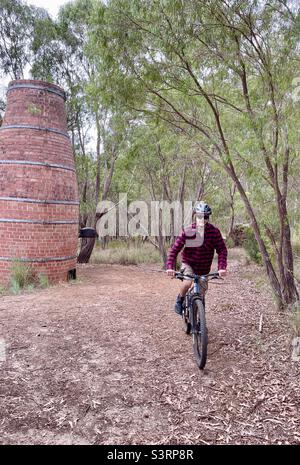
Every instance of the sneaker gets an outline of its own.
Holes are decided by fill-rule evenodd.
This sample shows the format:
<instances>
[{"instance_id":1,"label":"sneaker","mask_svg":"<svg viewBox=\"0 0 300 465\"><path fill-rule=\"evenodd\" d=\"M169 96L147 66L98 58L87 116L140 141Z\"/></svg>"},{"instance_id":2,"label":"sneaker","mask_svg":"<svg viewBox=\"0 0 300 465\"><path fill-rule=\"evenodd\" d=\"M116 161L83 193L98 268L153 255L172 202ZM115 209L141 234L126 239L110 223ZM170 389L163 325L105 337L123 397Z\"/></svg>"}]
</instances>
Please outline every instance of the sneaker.
<instances>
[{"instance_id":1,"label":"sneaker","mask_svg":"<svg viewBox=\"0 0 300 465\"><path fill-rule=\"evenodd\" d=\"M176 300L175 307L175 311L178 315L182 315L183 309L183 304L184 298L181 297L183 296L178 295Z\"/></svg>"}]
</instances>

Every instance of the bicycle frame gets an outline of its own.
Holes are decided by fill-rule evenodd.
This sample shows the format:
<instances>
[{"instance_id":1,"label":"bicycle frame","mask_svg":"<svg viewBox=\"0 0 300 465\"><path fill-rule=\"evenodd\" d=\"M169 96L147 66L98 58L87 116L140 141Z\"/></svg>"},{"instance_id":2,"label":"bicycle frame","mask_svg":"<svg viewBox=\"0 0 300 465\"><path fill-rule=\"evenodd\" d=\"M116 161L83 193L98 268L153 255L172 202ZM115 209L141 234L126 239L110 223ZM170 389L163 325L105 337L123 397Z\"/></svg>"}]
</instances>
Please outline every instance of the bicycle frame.
<instances>
[{"instance_id":1,"label":"bicycle frame","mask_svg":"<svg viewBox=\"0 0 300 465\"><path fill-rule=\"evenodd\" d=\"M194 278L194 294L199 294L200 292L200 285L199 278L198 276Z\"/></svg>"}]
</instances>

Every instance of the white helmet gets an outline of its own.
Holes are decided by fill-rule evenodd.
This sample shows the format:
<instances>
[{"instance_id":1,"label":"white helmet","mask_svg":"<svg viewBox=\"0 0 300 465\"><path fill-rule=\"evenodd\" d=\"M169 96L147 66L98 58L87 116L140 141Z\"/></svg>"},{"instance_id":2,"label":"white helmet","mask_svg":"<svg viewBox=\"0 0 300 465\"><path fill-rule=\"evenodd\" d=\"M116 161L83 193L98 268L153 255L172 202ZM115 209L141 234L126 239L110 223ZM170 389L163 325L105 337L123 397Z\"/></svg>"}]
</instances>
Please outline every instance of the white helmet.
<instances>
[{"instance_id":1,"label":"white helmet","mask_svg":"<svg viewBox=\"0 0 300 465\"><path fill-rule=\"evenodd\" d=\"M212 211L208 204L202 201L198 202L196 202L193 208L193 213L200 214L198 215L202 215L205 217L211 215Z\"/></svg>"}]
</instances>

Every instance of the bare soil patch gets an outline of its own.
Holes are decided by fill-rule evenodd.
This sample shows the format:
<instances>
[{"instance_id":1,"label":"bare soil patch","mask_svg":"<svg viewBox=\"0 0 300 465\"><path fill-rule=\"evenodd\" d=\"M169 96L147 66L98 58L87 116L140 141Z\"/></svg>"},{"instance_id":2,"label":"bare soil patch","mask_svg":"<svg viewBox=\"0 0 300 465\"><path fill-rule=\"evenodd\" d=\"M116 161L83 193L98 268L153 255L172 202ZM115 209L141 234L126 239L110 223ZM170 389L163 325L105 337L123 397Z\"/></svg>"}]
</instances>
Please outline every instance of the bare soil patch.
<instances>
[{"instance_id":1,"label":"bare soil patch","mask_svg":"<svg viewBox=\"0 0 300 465\"><path fill-rule=\"evenodd\" d=\"M291 332L285 315L278 314L270 297L258 290L254 282L241 276L245 269L239 260L231 260L228 277L223 284L211 284L207 297L207 316L209 332L209 349L207 366L203 372L198 370L193 358L191 338L183 333L181 319L172 311L179 284L178 280L169 280L156 266L82 265L78 267L79 282L62 285L20 296L3 296L0 301L0 336L6 343L6 361L0 362L0 444L300 444L300 366L291 360ZM247 266L247 271L261 273L261 269ZM263 313L263 332L259 333L259 321Z\"/></svg>"}]
</instances>

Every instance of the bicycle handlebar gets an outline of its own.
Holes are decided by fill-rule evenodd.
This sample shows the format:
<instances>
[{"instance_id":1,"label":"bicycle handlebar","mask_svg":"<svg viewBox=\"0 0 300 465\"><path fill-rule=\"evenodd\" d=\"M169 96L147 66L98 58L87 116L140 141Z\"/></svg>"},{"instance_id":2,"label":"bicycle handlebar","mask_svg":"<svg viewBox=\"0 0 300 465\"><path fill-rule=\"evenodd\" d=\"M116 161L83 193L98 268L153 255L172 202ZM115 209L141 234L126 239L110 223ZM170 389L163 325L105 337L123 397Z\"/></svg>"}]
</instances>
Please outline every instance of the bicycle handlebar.
<instances>
[{"instance_id":1,"label":"bicycle handlebar","mask_svg":"<svg viewBox=\"0 0 300 465\"><path fill-rule=\"evenodd\" d=\"M189 278L192 279L198 278L203 279L211 277L211 279L218 279L222 280L224 279L220 276L218 272L215 272L209 273L205 275L187 274L184 274L180 272L175 272L175 276L177 279L181 279L181 280Z\"/></svg>"}]
</instances>

